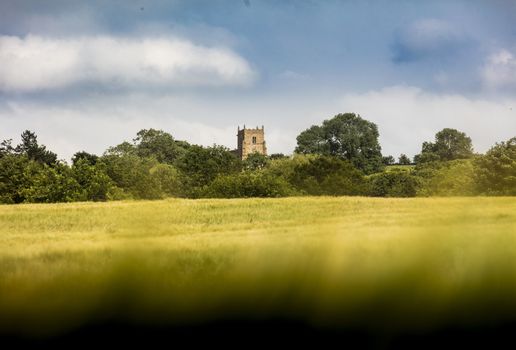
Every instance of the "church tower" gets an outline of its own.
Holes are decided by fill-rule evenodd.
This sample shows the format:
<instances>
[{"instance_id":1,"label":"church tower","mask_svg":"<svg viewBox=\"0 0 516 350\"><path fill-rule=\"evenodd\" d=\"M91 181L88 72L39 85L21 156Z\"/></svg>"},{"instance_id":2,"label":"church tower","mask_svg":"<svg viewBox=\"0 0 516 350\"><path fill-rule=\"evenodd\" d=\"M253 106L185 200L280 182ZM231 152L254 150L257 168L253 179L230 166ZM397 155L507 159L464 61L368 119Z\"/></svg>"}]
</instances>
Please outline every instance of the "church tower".
<instances>
[{"instance_id":1,"label":"church tower","mask_svg":"<svg viewBox=\"0 0 516 350\"><path fill-rule=\"evenodd\" d=\"M246 159L249 154L256 152L265 155L267 155L266 143L264 137L264 127L253 129L249 129L244 126L243 130L238 127L237 140L237 156L242 160Z\"/></svg>"}]
</instances>

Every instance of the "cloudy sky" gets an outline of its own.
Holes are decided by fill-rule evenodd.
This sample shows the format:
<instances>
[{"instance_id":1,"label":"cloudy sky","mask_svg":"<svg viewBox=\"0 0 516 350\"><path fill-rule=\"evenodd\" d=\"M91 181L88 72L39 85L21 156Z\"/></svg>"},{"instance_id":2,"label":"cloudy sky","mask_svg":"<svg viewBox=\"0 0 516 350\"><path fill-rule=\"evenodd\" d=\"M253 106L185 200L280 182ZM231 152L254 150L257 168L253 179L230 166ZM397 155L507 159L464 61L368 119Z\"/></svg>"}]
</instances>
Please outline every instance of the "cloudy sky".
<instances>
[{"instance_id":1,"label":"cloudy sky","mask_svg":"<svg viewBox=\"0 0 516 350\"><path fill-rule=\"evenodd\" d=\"M65 160L79 149L100 154L108 147L133 138L141 128L158 128L168 131L176 138L204 145L221 144L231 148L236 147L236 126L265 126L269 152L292 153L299 132L338 113L355 112L378 125L383 153L398 156L401 152L412 156L420 151L422 141L431 141L436 132L445 127L457 128L471 136L476 151L483 152L496 142L516 136L516 2L509 0L376 1L372 0L283 1L265 0L142 0L138 1L0 0L0 140L11 138L18 142L20 133L26 129L35 131L41 141Z\"/></svg>"}]
</instances>

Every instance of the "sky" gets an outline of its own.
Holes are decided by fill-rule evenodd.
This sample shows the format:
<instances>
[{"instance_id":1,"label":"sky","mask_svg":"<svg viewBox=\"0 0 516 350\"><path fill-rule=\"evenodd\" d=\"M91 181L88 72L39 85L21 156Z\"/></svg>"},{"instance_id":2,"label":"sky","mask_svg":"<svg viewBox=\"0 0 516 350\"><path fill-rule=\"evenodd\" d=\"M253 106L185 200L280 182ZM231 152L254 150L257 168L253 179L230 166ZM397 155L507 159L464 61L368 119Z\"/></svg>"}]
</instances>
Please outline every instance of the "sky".
<instances>
[{"instance_id":1,"label":"sky","mask_svg":"<svg viewBox=\"0 0 516 350\"><path fill-rule=\"evenodd\" d=\"M217 144L236 149L236 127L264 127L269 152L291 154L296 146L296 136L302 131L340 113L356 113L378 126L383 154L397 157L403 152L411 157L420 152L422 142L433 140L435 133L446 127L459 129L472 138L475 151L484 152L496 143L516 136L516 0L436 0L432 1L386 0L296 0L168 0L103 0L82 1L64 0L0 0L0 140L11 139L16 143L24 129L35 131L40 141L66 161L78 150L101 154L109 147L134 138L138 130L152 128L165 130L177 139L207 146Z\"/></svg>"}]
</instances>

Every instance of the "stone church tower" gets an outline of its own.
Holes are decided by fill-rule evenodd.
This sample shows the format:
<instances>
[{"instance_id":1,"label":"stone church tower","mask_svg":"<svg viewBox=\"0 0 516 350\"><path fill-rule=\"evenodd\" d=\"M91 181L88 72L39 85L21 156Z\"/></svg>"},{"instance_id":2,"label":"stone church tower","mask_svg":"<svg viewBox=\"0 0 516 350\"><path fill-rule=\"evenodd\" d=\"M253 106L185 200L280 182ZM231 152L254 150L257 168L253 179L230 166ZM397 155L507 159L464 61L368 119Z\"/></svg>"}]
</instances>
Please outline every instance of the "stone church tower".
<instances>
[{"instance_id":1,"label":"stone church tower","mask_svg":"<svg viewBox=\"0 0 516 350\"><path fill-rule=\"evenodd\" d=\"M246 128L244 124L244 128L241 130L238 126L237 141L237 156L242 160L246 159L249 154L256 152L265 155L267 155L266 143L264 137L264 127L261 128L251 129Z\"/></svg>"}]
</instances>

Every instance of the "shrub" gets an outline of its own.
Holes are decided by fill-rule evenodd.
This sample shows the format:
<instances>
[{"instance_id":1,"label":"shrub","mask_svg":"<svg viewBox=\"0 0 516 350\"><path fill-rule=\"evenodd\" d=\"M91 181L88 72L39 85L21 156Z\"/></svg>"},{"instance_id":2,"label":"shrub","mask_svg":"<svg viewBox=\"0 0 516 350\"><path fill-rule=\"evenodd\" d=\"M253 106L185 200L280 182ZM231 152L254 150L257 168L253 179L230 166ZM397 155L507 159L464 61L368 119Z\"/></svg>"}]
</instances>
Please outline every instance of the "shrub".
<instances>
[{"instance_id":1,"label":"shrub","mask_svg":"<svg viewBox=\"0 0 516 350\"><path fill-rule=\"evenodd\" d=\"M298 191L311 195L360 195L365 193L366 185L365 179L363 173L357 169L348 161L334 157L324 156L319 156L309 159L305 162L295 165L290 181Z\"/></svg>"},{"instance_id":2,"label":"shrub","mask_svg":"<svg viewBox=\"0 0 516 350\"><path fill-rule=\"evenodd\" d=\"M419 183L418 178L412 175L410 171L398 170L395 170L386 172L374 174L368 177L368 183L369 195L379 197L412 197L416 196L418 185Z\"/></svg>"},{"instance_id":3,"label":"shrub","mask_svg":"<svg viewBox=\"0 0 516 350\"><path fill-rule=\"evenodd\" d=\"M475 182L474 175L476 170L473 161L469 159L463 160L456 160L445 162L431 162L418 164L415 169L415 175L420 178L420 186L418 191L418 195L425 196L469 196L475 194Z\"/></svg>"},{"instance_id":4,"label":"shrub","mask_svg":"<svg viewBox=\"0 0 516 350\"><path fill-rule=\"evenodd\" d=\"M184 191L182 182L183 182L182 176L178 170L174 167L170 165L166 164L158 164L150 169L150 174L154 181L159 187L159 191L162 195L166 196L177 197L182 196Z\"/></svg>"},{"instance_id":5,"label":"shrub","mask_svg":"<svg viewBox=\"0 0 516 350\"><path fill-rule=\"evenodd\" d=\"M157 199L163 197L158 177L152 176L151 169L159 164L155 159L149 158L142 158L136 155L130 154L122 155L106 155L101 158L101 162L105 164L106 172L116 186L120 188L132 198L141 199Z\"/></svg>"},{"instance_id":6,"label":"shrub","mask_svg":"<svg viewBox=\"0 0 516 350\"><path fill-rule=\"evenodd\" d=\"M12 204L15 203L20 203L25 201L25 189L29 188L32 184L33 179L32 176L36 174L42 167L39 163L29 160L27 156L22 155L22 156L7 154L0 157L0 203Z\"/></svg>"},{"instance_id":7,"label":"shrub","mask_svg":"<svg viewBox=\"0 0 516 350\"><path fill-rule=\"evenodd\" d=\"M80 184L75 180L69 167L62 164L58 163L51 167L44 163L39 170L29 176L32 180L31 186L22 189L23 196L25 197L24 202L42 203L69 202L82 200L82 190ZM30 165L25 171L32 171Z\"/></svg>"},{"instance_id":8,"label":"shrub","mask_svg":"<svg viewBox=\"0 0 516 350\"><path fill-rule=\"evenodd\" d=\"M205 187L209 185L217 176L235 174L241 170L242 164L240 160L226 148L222 146L205 147L193 145L186 152L181 159L178 160L177 165L178 169L185 175L185 188L187 191L186 195L190 197L196 197L200 195Z\"/></svg>"},{"instance_id":9,"label":"shrub","mask_svg":"<svg viewBox=\"0 0 516 350\"><path fill-rule=\"evenodd\" d=\"M504 142L498 143L494 146L483 156L478 157L475 162L477 169L475 178L478 192L490 195L516 195L516 137Z\"/></svg>"},{"instance_id":10,"label":"shrub","mask_svg":"<svg viewBox=\"0 0 516 350\"><path fill-rule=\"evenodd\" d=\"M282 197L296 194L289 183L281 177L273 176L262 171L245 171L238 174L218 176L204 191L204 197L229 198L252 197Z\"/></svg>"},{"instance_id":11,"label":"shrub","mask_svg":"<svg viewBox=\"0 0 516 350\"><path fill-rule=\"evenodd\" d=\"M95 163L91 162L91 158L84 157L82 158L76 158L72 167L72 174L74 178L80 186L82 190L80 196L80 200L99 201L105 201L109 199L109 194L114 186L112 181L106 172L106 166L104 163L95 161Z\"/></svg>"}]
</instances>

